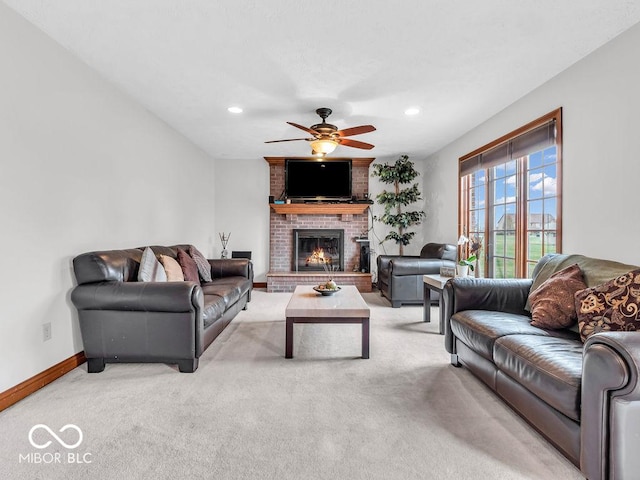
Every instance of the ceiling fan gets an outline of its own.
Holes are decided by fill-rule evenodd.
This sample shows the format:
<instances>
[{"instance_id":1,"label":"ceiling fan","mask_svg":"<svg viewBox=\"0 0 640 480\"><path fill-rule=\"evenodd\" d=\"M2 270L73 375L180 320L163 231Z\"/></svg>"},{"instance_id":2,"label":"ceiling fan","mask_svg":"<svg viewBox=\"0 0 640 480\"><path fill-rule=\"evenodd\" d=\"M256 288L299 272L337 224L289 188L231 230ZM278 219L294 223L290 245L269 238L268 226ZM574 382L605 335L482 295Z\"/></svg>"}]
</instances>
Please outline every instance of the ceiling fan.
<instances>
[{"instance_id":1,"label":"ceiling fan","mask_svg":"<svg viewBox=\"0 0 640 480\"><path fill-rule=\"evenodd\" d=\"M264 143L272 143L305 140L311 143L312 154L322 156L333 152L338 145L342 145L350 147L369 150L375 147L371 144L346 138L352 136L371 132L376 130L374 126L370 125L363 125L340 130L334 125L327 123L326 119L333 111L329 108L324 107L316 109L316 113L322 118L322 123L313 125L309 128L292 122L287 123L312 135L312 138L300 138L268 141Z\"/></svg>"}]
</instances>

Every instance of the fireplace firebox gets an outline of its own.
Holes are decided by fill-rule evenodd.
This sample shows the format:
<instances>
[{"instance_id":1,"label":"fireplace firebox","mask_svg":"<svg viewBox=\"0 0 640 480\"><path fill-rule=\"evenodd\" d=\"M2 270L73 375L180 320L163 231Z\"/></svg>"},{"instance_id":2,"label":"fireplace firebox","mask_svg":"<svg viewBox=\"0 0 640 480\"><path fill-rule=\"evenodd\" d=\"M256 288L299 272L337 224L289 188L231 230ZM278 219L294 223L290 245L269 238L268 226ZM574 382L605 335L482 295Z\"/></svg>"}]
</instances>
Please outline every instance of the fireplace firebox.
<instances>
[{"instance_id":1,"label":"fireplace firebox","mask_svg":"<svg viewBox=\"0 0 640 480\"><path fill-rule=\"evenodd\" d=\"M344 229L293 229L294 240L293 245L293 271L323 271L327 268L336 271L344 271Z\"/></svg>"}]
</instances>

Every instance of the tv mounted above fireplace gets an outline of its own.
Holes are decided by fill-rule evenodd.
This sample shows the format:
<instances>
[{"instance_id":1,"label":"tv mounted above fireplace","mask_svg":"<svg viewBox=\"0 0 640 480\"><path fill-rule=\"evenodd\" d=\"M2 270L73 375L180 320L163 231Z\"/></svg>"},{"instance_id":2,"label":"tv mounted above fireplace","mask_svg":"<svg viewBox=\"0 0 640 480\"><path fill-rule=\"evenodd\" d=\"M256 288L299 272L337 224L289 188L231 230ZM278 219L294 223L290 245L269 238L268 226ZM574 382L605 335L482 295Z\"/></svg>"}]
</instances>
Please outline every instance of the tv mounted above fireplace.
<instances>
[{"instance_id":1,"label":"tv mounted above fireplace","mask_svg":"<svg viewBox=\"0 0 640 480\"><path fill-rule=\"evenodd\" d=\"M295 200L314 201L347 201L352 199L352 161L327 159L318 160L298 159L285 159L285 197Z\"/></svg>"}]
</instances>

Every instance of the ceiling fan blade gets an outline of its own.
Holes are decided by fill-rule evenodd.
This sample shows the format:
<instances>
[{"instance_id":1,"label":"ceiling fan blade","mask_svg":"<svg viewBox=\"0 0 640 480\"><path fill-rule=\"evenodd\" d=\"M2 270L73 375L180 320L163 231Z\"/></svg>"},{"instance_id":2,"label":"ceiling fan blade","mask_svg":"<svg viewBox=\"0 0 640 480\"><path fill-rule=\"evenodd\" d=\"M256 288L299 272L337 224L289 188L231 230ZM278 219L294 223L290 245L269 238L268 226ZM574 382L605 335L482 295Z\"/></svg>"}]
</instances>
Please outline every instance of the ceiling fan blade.
<instances>
[{"instance_id":1,"label":"ceiling fan blade","mask_svg":"<svg viewBox=\"0 0 640 480\"><path fill-rule=\"evenodd\" d=\"M270 141L266 141L263 143L272 143L283 142L296 141L305 140L310 141L315 140L312 138L298 138L294 139L287 139Z\"/></svg>"},{"instance_id":2,"label":"ceiling fan blade","mask_svg":"<svg viewBox=\"0 0 640 480\"><path fill-rule=\"evenodd\" d=\"M369 150L375 147L374 146L374 145L367 143L350 139L345 138L341 138L337 140L341 145L357 148Z\"/></svg>"},{"instance_id":3,"label":"ceiling fan blade","mask_svg":"<svg viewBox=\"0 0 640 480\"><path fill-rule=\"evenodd\" d=\"M369 125L363 125L361 126L353 127L338 131L337 134L342 137L357 135L371 132L376 130L375 126Z\"/></svg>"},{"instance_id":4,"label":"ceiling fan blade","mask_svg":"<svg viewBox=\"0 0 640 480\"><path fill-rule=\"evenodd\" d=\"M314 130L304 126L291 122L285 122L308 133L315 136L320 134Z\"/></svg>"}]
</instances>

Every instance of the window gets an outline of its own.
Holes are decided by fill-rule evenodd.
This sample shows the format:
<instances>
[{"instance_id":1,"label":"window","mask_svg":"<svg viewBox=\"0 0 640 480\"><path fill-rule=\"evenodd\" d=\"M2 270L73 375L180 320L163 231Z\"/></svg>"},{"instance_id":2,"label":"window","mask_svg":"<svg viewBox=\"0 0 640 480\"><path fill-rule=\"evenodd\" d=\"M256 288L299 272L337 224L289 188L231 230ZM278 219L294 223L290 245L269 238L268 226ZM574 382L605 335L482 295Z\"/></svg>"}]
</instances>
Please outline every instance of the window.
<instances>
[{"instance_id":1,"label":"window","mask_svg":"<svg viewBox=\"0 0 640 480\"><path fill-rule=\"evenodd\" d=\"M475 243L481 246L478 255L478 276L499 278L530 277L537 262L544 254L561 252L561 159L562 155L561 132L561 109L558 109L483 147L460 158L459 169L459 217L460 233L471 240L461 248L468 251Z\"/></svg>"}]
</instances>

